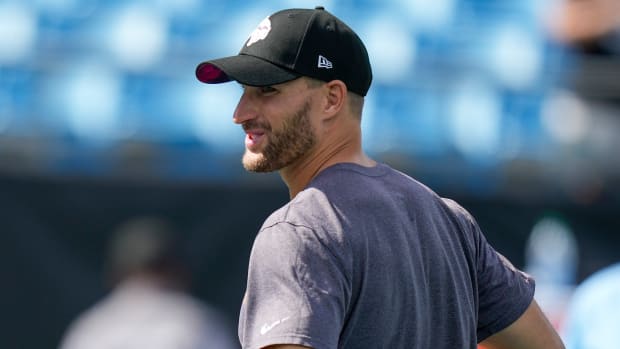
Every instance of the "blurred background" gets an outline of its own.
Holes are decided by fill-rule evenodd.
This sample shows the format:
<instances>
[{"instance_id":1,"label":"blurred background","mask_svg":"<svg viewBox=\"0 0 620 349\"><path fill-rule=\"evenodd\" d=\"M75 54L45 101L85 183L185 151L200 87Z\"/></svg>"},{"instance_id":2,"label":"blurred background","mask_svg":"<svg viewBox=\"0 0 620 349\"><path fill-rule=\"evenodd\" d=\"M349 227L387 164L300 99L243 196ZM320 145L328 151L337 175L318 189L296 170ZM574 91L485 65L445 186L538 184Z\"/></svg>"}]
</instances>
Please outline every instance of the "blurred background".
<instances>
[{"instance_id":1,"label":"blurred background","mask_svg":"<svg viewBox=\"0 0 620 349\"><path fill-rule=\"evenodd\" d=\"M559 329L574 286L596 271L620 260L620 11L617 0L336 0L314 1L272 0L264 2L191 0L0 0L0 277L0 346L4 348L56 348L70 321L109 291L101 279L105 245L115 225L136 215L158 215L176 223L192 268L192 293L221 311L234 329L244 289L247 263L252 240L266 215L289 200L287 191L277 174L247 175L240 164L244 134L230 119L242 89L234 83L215 86L202 85L193 77L196 64L207 59L235 54L254 27L267 15L282 8L324 6L356 30L369 49L374 76L363 116L366 152L422 181L443 196L456 199L473 214L497 250L538 278L537 296Z\"/></svg>"}]
</instances>

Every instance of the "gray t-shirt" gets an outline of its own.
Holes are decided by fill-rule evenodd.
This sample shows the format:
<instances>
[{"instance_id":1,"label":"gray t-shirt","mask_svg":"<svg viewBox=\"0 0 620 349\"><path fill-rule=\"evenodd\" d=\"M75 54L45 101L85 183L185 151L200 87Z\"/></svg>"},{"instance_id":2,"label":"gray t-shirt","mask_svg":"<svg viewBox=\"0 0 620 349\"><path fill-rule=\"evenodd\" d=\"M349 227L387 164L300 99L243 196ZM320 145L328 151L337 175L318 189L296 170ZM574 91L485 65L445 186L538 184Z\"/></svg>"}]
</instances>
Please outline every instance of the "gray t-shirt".
<instances>
[{"instance_id":1,"label":"gray t-shirt","mask_svg":"<svg viewBox=\"0 0 620 349\"><path fill-rule=\"evenodd\" d=\"M239 334L243 348L255 349L274 344L298 344L316 348L431 348L436 349L475 348L478 342L508 326L522 314L533 300L534 281L515 268L489 245L471 215L453 201L441 198L422 184L384 164L369 168L343 162L324 170L297 196L267 219L256 238L250 257L247 287L240 315Z\"/></svg>"}]
</instances>

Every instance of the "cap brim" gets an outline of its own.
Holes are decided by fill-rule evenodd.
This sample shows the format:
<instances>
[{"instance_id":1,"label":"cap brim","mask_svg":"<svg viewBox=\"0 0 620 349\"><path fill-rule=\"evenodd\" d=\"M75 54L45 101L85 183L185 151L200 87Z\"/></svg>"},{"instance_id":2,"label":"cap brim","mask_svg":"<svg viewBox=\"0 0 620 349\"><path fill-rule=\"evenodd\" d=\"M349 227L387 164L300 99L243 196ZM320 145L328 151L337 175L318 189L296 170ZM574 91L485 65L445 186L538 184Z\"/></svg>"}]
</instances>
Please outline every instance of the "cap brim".
<instances>
[{"instance_id":1,"label":"cap brim","mask_svg":"<svg viewBox=\"0 0 620 349\"><path fill-rule=\"evenodd\" d=\"M199 64L196 69L196 77L202 82L210 84L214 84L226 82L233 80L245 85L254 86L264 86L277 84L293 80L299 77L300 75L289 70L278 66L259 58L248 55L240 54L240 55L207 61Z\"/></svg>"}]
</instances>

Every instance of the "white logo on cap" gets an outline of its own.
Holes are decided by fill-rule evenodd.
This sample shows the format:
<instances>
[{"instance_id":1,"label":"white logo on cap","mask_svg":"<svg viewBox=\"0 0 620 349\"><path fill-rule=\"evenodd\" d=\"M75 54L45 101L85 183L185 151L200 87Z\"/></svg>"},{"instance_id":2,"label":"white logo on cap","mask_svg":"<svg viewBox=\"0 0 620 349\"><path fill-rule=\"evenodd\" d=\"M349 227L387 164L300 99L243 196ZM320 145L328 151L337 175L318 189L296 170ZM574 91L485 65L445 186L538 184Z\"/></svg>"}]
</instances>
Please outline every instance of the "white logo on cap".
<instances>
[{"instance_id":1,"label":"white logo on cap","mask_svg":"<svg viewBox=\"0 0 620 349\"><path fill-rule=\"evenodd\" d=\"M321 55L319 55L318 58L318 68L332 69L333 67L333 66L332 62L328 60L328 59Z\"/></svg>"},{"instance_id":2,"label":"white logo on cap","mask_svg":"<svg viewBox=\"0 0 620 349\"><path fill-rule=\"evenodd\" d=\"M269 17L263 19L250 35L250 36L246 44L247 48L248 47L257 42L266 38L271 29L271 23Z\"/></svg>"}]
</instances>

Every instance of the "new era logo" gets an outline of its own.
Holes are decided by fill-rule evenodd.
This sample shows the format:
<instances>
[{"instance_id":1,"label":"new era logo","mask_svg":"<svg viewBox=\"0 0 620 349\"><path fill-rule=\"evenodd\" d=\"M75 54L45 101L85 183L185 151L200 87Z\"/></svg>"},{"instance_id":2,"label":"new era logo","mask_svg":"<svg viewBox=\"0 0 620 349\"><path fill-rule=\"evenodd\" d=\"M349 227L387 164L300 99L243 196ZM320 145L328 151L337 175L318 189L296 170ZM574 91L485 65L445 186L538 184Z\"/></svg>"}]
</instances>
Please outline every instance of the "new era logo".
<instances>
[{"instance_id":1,"label":"new era logo","mask_svg":"<svg viewBox=\"0 0 620 349\"><path fill-rule=\"evenodd\" d=\"M318 68L332 69L333 67L333 66L332 62L328 60L328 59L321 55L319 55L318 58Z\"/></svg>"}]
</instances>

